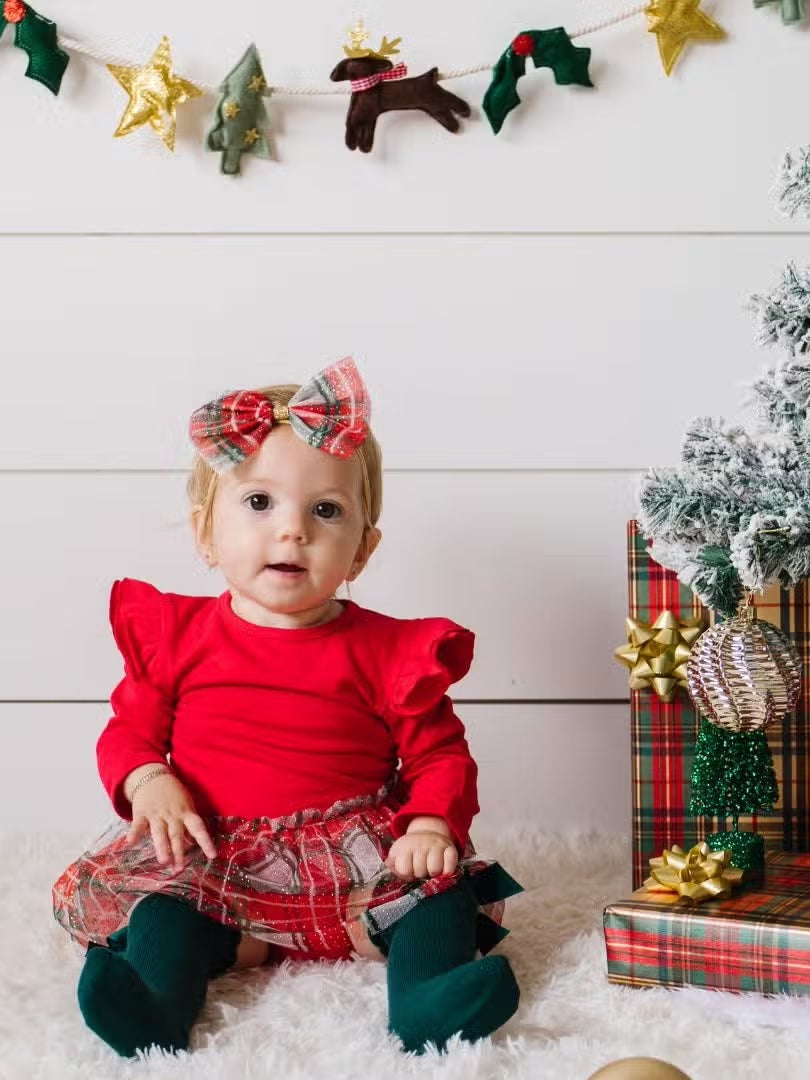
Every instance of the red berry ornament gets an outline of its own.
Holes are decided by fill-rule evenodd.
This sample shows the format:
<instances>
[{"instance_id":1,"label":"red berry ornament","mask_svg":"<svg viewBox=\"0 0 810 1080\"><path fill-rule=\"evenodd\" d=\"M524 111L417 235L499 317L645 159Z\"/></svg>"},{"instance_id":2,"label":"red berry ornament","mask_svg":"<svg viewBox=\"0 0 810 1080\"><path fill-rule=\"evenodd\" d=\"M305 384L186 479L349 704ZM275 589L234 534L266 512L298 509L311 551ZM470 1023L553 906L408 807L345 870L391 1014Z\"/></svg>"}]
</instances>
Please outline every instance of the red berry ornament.
<instances>
[{"instance_id":1,"label":"red berry ornament","mask_svg":"<svg viewBox=\"0 0 810 1080\"><path fill-rule=\"evenodd\" d=\"M18 23L22 21L27 13L26 5L21 0L5 0L3 10L3 17L10 23Z\"/></svg>"},{"instance_id":2,"label":"red berry ornament","mask_svg":"<svg viewBox=\"0 0 810 1080\"><path fill-rule=\"evenodd\" d=\"M531 56L534 50L535 45L533 37L527 33L521 33L516 37L512 43L512 50L516 55L524 57Z\"/></svg>"}]
</instances>

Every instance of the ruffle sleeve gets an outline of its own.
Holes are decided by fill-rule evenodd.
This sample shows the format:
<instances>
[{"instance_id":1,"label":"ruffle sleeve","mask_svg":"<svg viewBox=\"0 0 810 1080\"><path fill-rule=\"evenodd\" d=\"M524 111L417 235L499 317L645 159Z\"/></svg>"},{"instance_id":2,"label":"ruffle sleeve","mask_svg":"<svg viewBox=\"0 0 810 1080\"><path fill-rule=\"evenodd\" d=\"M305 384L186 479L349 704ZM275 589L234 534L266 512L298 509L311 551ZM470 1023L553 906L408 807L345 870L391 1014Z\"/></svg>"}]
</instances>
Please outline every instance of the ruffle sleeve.
<instances>
[{"instance_id":1,"label":"ruffle sleeve","mask_svg":"<svg viewBox=\"0 0 810 1080\"><path fill-rule=\"evenodd\" d=\"M463 850L467 842L470 823L479 809L477 799L477 768L468 748L463 725L455 713L446 690L468 673L473 656L474 634L446 618L409 621L403 626L393 660L396 672L391 683L386 718L397 748L400 765L400 777L406 792L406 799L393 821L394 835L401 836L416 817L440 817L447 823L459 848Z\"/></svg>"},{"instance_id":2,"label":"ruffle sleeve","mask_svg":"<svg viewBox=\"0 0 810 1080\"><path fill-rule=\"evenodd\" d=\"M447 692L450 686L466 675L472 663L474 647L474 636L472 632L447 619L424 619L406 623L407 630L401 636L397 654L400 665L393 681L390 698L392 708L401 715L412 715L426 711L435 706Z\"/></svg>"},{"instance_id":3,"label":"ruffle sleeve","mask_svg":"<svg viewBox=\"0 0 810 1080\"><path fill-rule=\"evenodd\" d=\"M124 659L124 677L111 694L112 717L97 741L97 760L100 777L117 813L127 820L131 815L131 806L124 794L124 781L133 770L143 765L166 761L170 748L173 713L171 682L166 669L167 597L148 583L130 579L114 582L110 597L109 615L114 639Z\"/></svg>"},{"instance_id":4,"label":"ruffle sleeve","mask_svg":"<svg viewBox=\"0 0 810 1080\"><path fill-rule=\"evenodd\" d=\"M110 594L109 617L114 639L123 658L128 671L135 679L160 678L158 658L159 647L163 634L164 614L163 594L151 584L133 579L123 579L114 582Z\"/></svg>"}]
</instances>

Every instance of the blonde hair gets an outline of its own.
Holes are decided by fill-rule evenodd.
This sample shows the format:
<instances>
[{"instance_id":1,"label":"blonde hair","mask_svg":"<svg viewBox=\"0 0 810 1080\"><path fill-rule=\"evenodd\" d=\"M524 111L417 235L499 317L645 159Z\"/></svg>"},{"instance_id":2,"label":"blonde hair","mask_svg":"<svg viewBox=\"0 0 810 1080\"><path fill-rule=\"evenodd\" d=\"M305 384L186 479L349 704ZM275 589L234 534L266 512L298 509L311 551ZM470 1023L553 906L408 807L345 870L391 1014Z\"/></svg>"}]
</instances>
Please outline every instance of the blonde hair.
<instances>
[{"instance_id":1,"label":"blonde hair","mask_svg":"<svg viewBox=\"0 0 810 1080\"><path fill-rule=\"evenodd\" d=\"M380 516L382 504L382 456L380 446L373 434L369 431L367 438L353 456L359 463L361 475L361 499L365 519L364 530L364 543L370 531L376 526ZM202 514L201 533L205 539L210 536L214 498L217 490L218 475L201 456L196 455L187 482L186 488L193 515ZM285 384L259 388L256 392L266 396L276 405L287 405L299 387Z\"/></svg>"}]
</instances>

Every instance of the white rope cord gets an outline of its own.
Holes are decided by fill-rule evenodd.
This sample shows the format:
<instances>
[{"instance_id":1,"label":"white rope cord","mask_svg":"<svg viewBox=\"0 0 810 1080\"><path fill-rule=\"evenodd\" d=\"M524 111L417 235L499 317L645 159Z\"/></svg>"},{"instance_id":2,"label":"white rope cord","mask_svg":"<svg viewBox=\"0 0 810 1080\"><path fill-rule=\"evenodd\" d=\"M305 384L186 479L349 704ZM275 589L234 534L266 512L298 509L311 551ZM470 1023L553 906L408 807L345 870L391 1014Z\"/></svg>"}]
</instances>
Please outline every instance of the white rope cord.
<instances>
[{"instance_id":1,"label":"white rope cord","mask_svg":"<svg viewBox=\"0 0 810 1080\"><path fill-rule=\"evenodd\" d=\"M132 61L103 52L84 42L59 34L58 43L63 49L87 56L101 63L127 67L135 66ZM273 95L294 96L322 96L347 95L351 93L350 86L341 84L335 87L320 87L269 85L266 92ZM588 35L625 21L645 11L650 1L646 0L620 13L579 29L569 34L572 39ZM491 71L494 65L493 60L485 63L441 73L439 77L442 81L453 80L476 74ZM214 95L219 93L219 87L204 84L191 79L204 93Z\"/></svg>"}]
</instances>

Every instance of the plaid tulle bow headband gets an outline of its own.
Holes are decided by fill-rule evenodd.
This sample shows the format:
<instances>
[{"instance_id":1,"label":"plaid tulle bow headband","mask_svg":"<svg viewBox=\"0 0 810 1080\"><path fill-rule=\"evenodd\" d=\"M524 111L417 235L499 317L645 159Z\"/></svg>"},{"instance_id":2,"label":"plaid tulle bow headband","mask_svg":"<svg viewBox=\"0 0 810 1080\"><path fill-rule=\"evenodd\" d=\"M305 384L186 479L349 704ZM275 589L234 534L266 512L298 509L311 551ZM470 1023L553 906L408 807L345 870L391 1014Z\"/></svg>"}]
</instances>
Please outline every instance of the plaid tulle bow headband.
<instances>
[{"instance_id":1,"label":"plaid tulle bow headband","mask_svg":"<svg viewBox=\"0 0 810 1080\"><path fill-rule=\"evenodd\" d=\"M353 359L348 357L322 371L299 389L286 405L275 404L263 394L253 391L237 391L205 404L192 414L189 431L191 440L200 455L214 471L221 473L235 466L257 451L274 426L279 423L289 423L295 433L311 446L342 458L348 458L365 440L369 431L370 403L366 387Z\"/></svg>"}]
</instances>

